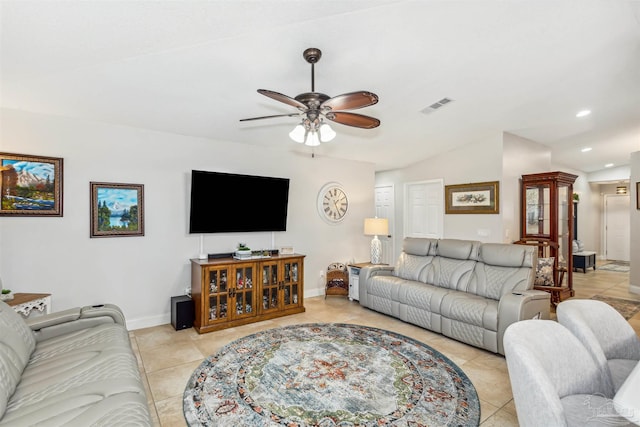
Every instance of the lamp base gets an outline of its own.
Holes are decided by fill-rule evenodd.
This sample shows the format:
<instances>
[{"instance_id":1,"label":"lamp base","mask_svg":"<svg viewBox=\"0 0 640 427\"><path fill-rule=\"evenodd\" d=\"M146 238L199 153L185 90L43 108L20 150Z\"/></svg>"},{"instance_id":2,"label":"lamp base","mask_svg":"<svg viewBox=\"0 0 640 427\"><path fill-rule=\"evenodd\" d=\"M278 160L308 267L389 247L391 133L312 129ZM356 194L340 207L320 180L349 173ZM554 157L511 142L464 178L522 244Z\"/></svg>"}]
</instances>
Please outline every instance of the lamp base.
<instances>
[{"instance_id":1,"label":"lamp base","mask_svg":"<svg viewBox=\"0 0 640 427\"><path fill-rule=\"evenodd\" d=\"M371 244L371 263L374 264L381 264L382 244L380 240L379 240L377 235L372 239Z\"/></svg>"}]
</instances>

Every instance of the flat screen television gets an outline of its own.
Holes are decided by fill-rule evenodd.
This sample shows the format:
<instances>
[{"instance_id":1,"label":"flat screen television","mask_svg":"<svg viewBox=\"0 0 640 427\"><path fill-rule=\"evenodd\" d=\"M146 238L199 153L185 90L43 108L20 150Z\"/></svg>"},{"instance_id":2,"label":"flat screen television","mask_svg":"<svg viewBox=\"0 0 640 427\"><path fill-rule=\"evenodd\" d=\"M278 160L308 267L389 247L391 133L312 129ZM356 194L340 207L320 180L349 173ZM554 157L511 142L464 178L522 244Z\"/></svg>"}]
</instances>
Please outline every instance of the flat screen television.
<instances>
[{"instance_id":1,"label":"flat screen television","mask_svg":"<svg viewBox=\"0 0 640 427\"><path fill-rule=\"evenodd\" d=\"M189 233L195 234L204 233L210 233L286 231L288 205L289 179L285 178L268 177L193 170L191 178L190 216Z\"/></svg>"}]
</instances>

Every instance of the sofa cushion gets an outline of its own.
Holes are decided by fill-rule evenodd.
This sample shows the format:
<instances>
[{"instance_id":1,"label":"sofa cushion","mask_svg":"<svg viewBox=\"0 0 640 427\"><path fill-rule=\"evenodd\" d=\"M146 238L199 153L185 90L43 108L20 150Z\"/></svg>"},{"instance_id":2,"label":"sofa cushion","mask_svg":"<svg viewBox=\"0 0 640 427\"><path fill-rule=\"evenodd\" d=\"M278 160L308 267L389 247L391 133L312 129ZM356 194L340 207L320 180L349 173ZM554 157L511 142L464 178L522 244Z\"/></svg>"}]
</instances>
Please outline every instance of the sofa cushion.
<instances>
[{"instance_id":1,"label":"sofa cushion","mask_svg":"<svg viewBox=\"0 0 640 427\"><path fill-rule=\"evenodd\" d=\"M567 427L601 426L604 427L630 427L635 426L619 414L616 411L612 400L601 395L593 394L577 394L564 397L560 399Z\"/></svg>"},{"instance_id":2,"label":"sofa cushion","mask_svg":"<svg viewBox=\"0 0 640 427\"><path fill-rule=\"evenodd\" d=\"M481 297L465 292L461 292L453 291L444 296L441 308L441 314L446 318L458 321L464 324L476 326L493 331L497 331L498 325L498 301Z\"/></svg>"},{"instance_id":3,"label":"sofa cushion","mask_svg":"<svg viewBox=\"0 0 640 427\"><path fill-rule=\"evenodd\" d=\"M419 256L402 252L397 261L393 273L394 276L404 279L426 282L427 268L433 260L433 256Z\"/></svg>"},{"instance_id":4,"label":"sofa cushion","mask_svg":"<svg viewBox=\"0 0 640 427\"><path fill-rule=\"evenodd\" d=\"M432 268L427 269L427 277L425 283L432 284L436 286L454 290L467 291L469 284L476 261L470 260L465 260L451 259L440 256L433 259Z\"/></svg>"},{"instance_id":5,"label":"sofa cushion","mask_svg":"<svg viewBox=\"0 0 640 427\"><path fill-rule=\"evenodd\" d=\"M1 419L6 410L9 399L13 394L21 378L23 372L35 347L35 338L33 333L27 325L22 317L4 302L0 301L0 412Z\"/></svg>"},{"instance_id":6,"label":"sofa cushion","mask_svg":"<svg viewBox=\"0 0 640 427\"><path fill-rule=\"evenodd\" d=\"M461 260L478 260L478 253L481 243L477 241L450 239L442 239L437 244L437 255L443 257Z\"/></svg>"},{"instance_id":7,"label":"sofa cushion","mask_svg":"<svg viewBox=\"0 0 640 427\"><path fill-rule=\"evenodd\" d=\"M402 251L408 254L420 256L435 255L435 251L437 246L437 240L433 239L423 238L405 238L403 241L403 246Z\"/></svg>"},{"instance_id":8,"label":"sofa cushion","mask_svg":"<svg viewBox=\"0 0 640 427\"><path fill-rule=\"evenodd\" d=\"M484 263L495 266L508 267L528 267L530 268L534 266L535 250L534 246L520 245L509 245L493 243L483 243L479 249L479 260Z\"/></svg>"}]
</instances>

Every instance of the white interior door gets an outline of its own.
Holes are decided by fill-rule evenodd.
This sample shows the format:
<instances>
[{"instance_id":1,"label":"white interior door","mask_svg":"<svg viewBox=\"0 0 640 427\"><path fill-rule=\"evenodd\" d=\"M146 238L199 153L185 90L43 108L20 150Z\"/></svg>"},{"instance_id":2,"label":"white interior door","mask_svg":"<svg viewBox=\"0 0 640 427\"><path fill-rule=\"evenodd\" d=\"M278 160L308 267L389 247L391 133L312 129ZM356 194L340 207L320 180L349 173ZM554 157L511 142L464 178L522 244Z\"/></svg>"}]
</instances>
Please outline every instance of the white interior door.
<instances>
[{"instance_id":1,"label":"white interior door","mask_svg":"<svg viewBox=\"0 0 640 427\"><path fill-rule=\"evenodd\" d=\"M404 237L442 238L443 234L444 214L444 188L442 179L434 180L415 182L405 184L405 198Z\"/></svg>"},{"instance_id":2,"label":"white interior door","mask_svg":"<svg viewBox=\"0 0 640 427\"><path fill-rule=\"evenodd\" d=\"M605 254L607 260L630 261L630 198L628 194L626 195L605 195Z\"/></svg>"},{"instance_id":3,"label":"white interior door","mask_svg":"<svg viewBox=\"0 0 640 427\"><path fill-rule=\"evenodd\" d=\"M375 203L375 210L377 218L387 218L389 223L389 235L385 236L378 236L382 243L382 263L393 265L396 257L394 240L393 236L395 235L395 214L394 191L394 185L388 185L386 186L377 186L375 189L375 195L374 199Z\"/></svg>"}]
</instances>

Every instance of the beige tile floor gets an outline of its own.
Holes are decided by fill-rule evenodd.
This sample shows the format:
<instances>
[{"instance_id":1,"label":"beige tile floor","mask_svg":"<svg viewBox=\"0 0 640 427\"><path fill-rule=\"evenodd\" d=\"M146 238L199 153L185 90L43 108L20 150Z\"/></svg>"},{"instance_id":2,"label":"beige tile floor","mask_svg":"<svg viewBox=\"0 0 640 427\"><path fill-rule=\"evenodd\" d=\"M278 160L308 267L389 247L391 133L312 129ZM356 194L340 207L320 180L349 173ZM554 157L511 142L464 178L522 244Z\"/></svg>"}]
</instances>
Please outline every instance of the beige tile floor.
<instances>
[{"instance_id":1,"label":"beige tile floor","mask_svg":"<svg viewBox=\"0 0 640 427\"><path fill-rule=\"evenodd\" d=\"M137 356L140 370L146 383L150 409L156 426L185 426L182 408L182 395L188 378L202 360L233 340L261 330L293 324L315 322L336 322L360 324L378 327L397 332L421 341L436 349L454 361L470 378L477 390L481 404L481 426L517 426L518 422L504 357L469 346L361 307L357 302L351 302L343 297L314 297L305 300L306 312L299 314L201 335L191 329L176 331L169 325L130 331L131 341ZM640 300L640 296L628 292L629 281L628 273L588 270L587 273L574 272L574 286L577 298L589 298L596 294ZM640 313L628 321L640 335Z\"/></svg>"}]
</instances>

